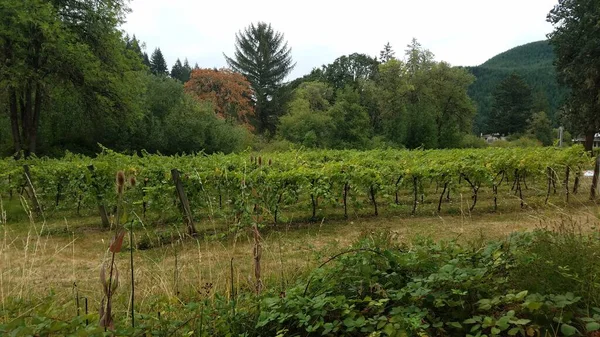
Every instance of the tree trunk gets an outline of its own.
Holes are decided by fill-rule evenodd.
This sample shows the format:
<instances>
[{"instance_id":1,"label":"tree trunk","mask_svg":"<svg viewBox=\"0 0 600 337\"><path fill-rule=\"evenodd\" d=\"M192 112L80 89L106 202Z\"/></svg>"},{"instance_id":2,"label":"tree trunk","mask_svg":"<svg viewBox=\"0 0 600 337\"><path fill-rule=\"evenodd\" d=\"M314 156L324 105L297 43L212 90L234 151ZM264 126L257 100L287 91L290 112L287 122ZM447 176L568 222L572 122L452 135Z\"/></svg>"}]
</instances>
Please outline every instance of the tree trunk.
<instances>
[{"instance_id":1,"label":"tree trunk","mask_svg":"<svg viewBox=\"0 0 600 337\"><path fill-rule=\"evenodd\" d=\"M586 131L585 138L585 150L588 151L593 154L593 149L595 130L594 129Z\"/></svg>"},{"instance_id":2,"label":"tree trunk","mask_svg":"<svg viewBox=\"0 0 600 337\"><path fill-rule=\"evenodd\" d=\"M593 176L590 194L590 200L595 200L598 182L598 178L600 174L600 155L596 157L596 158Z\"/></svg>"},{"instance_id":3,"label":"tree trunk","mask_svg":"<svg viewBox=\"0 0 600 337\"><path fill-rule=\"evenodd\" d=\"M29 136L29 140L28 149L30 154L34 154L37 150L37 142L38 128L43 97L42 89L41 85L37 82L36 87L34 105L32 110L32 114L30 117L30 122L28 134Z\"/></svg>"},{"instance_id":4,"label":"tree trunk","mask_svg":"<svg viewBox=\"0 0 600 337\"><path fill-rule=\"evenodd\" d=\"M16 92L14 87L9 87L9 112L11 124L11 128L14 148L16 158L19 157L22 149L21 139L21 135L19 127L18 112L18 105Z\"/></svg>"}]
</instances>

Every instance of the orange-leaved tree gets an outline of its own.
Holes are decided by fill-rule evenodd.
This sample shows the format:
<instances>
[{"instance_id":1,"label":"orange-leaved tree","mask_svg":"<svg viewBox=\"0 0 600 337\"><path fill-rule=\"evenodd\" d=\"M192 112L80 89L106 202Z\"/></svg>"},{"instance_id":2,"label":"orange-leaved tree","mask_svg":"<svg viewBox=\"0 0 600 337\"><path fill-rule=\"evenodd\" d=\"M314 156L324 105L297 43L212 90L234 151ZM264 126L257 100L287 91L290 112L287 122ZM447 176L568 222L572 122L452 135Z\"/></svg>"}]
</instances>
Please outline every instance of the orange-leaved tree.
<instances>
[{"instance_id":1,"label":"orange-leaved tree","mask_svg":"<svg viewBox=\"0 0 600 337\"><path fill-rule=\"evenodd\" d=\"M211 102L217 115L228 120L236 120L241 123L250 127L250 119L254 114L254 105L252 99L253 93L251 85L244 76L229 69L224 68L219 70L215 69L200 69L193 70L189 81L185 83L185 91L199 100Z\"/></svg>"}]
</instances>

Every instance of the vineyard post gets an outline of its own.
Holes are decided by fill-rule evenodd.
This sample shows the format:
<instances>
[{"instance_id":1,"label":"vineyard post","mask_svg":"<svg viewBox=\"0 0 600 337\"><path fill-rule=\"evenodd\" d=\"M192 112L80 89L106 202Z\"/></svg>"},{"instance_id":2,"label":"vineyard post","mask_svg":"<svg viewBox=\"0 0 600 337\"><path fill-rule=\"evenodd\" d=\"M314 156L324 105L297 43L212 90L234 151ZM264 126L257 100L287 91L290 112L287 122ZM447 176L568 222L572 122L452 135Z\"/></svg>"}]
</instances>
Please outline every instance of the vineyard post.
<instances>
[{"instance_id":1,"label":"vineyard post","mask_svg":"<svg viewBox=\"0 0 600 337\"><path fill-rule=\"evenodd\" d=\"M38 215L41 214L41 208L39 202L37 198L37 193L36 195L35 189L32 183L30 171L28 165L23 165L23 167L26 179L26 183L31 191L30 196L32 201L34 205L35 210Z\"/></svg>"},{"instance_id":2,"label":"vineyard post","mask_svg":"<svg viewBox=\"0 0 600 337\"><path fill-rule=\"evenodd\" d=\"M596 196L596 192L598 183L598 179L600 172L600 153L596 158L593 176L590 194L590 198L591 200L595 200Z\"/></svg>"},{"instance_id":3,"label":"vineyard post","mask_svg":"<svg viewBox=\"0 0 600 337\"><path fill-rule=\"evenodd\" d=\"M547 181L547 185L548 185L546 198L545 199L545 204L549 203L548 202L549 196L551 192L552 181L553 179L552 177L553 173L551 168L549 167L547 167L547 176L548 174Z\"/></svg>"},{"instance_id":4,"label":"vineyard post","mask_svg":"<svg viewBox=\"0 0 600 337\"><path fill-rule=\"evenodd\" d=\"M12 200L13 196L13 191L11 181L11 176L9 173L8 177L9 191L9 200Z\"/></svg>"},{"instance_id":5,"label":"vineyard post","mask_svg":"<svg viewBox=\"0 0 600 337\"><path fill-rule=\"evenodd\" d=\"M62 185L60 179L59 182L57 184L57 193L55 199L55 206L58 208L61 195L61 191Z\"/></svg>"},{"instance_id":6,"label":"vineyard post","mask_svg":"<svg viewBox=\"0 0 600 337\"><path fill-rule=\"evenodd\" d=\"M569 200L569 182L570 168L568 165L566 168L564 185L566 194L566 201L568 204Z\"/></svg>"},{"instance_id":7,"label":"vineyard post","mask_svg":"<svg viewBox=\"0 0 600 337\"><path fill-rule=\"evenodd\" d=\"M183 188L180 177L180 172L176 169L172 169L171 172L172 178L174 182L176 189L177 194L181 204L184 214L186 218L186 223L188 230L188 234L191 236L195 236L197 233L194 223L193 218L188 199Z\"/></svg>"},{"instance_id":8,"label":"vineyard post","mask_svg":"<svg viewBox=\"0 0 600 337\"><path fill-rule=\"evenodd\" d=\"M344 185L343 201L344 207L344 218L348 219L347 204L347 198L350 186L349 187L349 182L345 182Z\"/></svg>"},{"instance_id":9,"label":"vineyard post","mask_svg":"<svg viewBox=\"0 0 600 337\"><path fill-rule=\"evenodd\" d=\"M96 197L98 205L98 208L102 223L103 227L107 228L108 227L110 226L109 218L99 190L99 187L96 181L96 177L94 165L90 165L86 168L91 172L92 176L92 183L96 191ZM78 207L78 212L79 210L79 205Z\"/></svg>"}]
</instances>

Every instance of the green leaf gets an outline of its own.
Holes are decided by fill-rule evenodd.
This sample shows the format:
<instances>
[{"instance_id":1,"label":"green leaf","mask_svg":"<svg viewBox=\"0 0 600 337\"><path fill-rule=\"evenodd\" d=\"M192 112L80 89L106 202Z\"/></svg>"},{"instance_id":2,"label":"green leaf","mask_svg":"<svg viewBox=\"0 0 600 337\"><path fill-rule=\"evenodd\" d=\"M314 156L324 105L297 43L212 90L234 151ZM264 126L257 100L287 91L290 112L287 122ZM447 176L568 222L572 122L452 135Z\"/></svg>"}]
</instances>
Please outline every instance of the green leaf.
<instances>
[{"instance_id":1,"label":"green leaf","mask_svg":"<svg viewBox=\"0 0 600 337\"><path fill-rule=\"evenodd\" d=\"M589 332L600 330L600 323L596 322L591 322L586 324L586 331Z\"/></svg>"},{"instance_id":2,"label":"green leaf","mask_svg":"<svg viewBox=\"0 0 600 337\"><path fill-rule=\"evenodd\" d=\"M520 333L520 328L516 327L514 328L513 328L509 330L507 331L509 332L507 332L509 336L515 336L519 331Z\"/></svg>"},{"instance_id":3,"label":"green leaf","mask_svg":"<svg viewBox=\"0 0 600 337\"><path fill-rule=\"evenodd\" d=\"M447 325L455 328L462 329L462 325L458 322L448 322Z\"/></svg>"},{"instance_id":4,"label":"green leaf","mask_svg":"<svg viewBox=\"0 0 600 337\"><path fill-rule=\"evenodd\" d=\"M578 331L575 327L574 327L568 324L562 324L560 329L562 334L563 334L566 336L572 336L579 332Z\"/></svg>"}]
</instances>

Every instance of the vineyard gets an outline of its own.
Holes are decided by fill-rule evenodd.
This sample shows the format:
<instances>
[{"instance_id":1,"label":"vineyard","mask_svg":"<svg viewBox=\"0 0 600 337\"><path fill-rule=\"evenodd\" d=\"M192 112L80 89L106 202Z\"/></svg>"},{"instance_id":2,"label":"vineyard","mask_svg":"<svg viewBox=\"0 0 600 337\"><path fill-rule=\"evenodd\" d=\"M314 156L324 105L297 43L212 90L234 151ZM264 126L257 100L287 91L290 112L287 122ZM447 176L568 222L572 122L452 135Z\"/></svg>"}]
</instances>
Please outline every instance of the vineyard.
<instances>
[{"instance_id":1,"label":"vineyard","mask_svg":"<svg viewBox=\"0 0 600 337\"><path fill-rule=\"evenodd\" d=\"M294 151L264 154L162 156L147 154L129 156L106 149L94 158L72 155L59 159L39 158L0 160L0 298L0 334L18 336L78 335L83 336L325 336L466 336L544 335L571 336L600 332L599 252L597 205L588 201L591 178L582 176L595 162L581 147L564 148L492 148L477 150Z\"/></svg>"},{"instance_id":2,"label":"vineyard","mask_svg":"<svg viewBox=\"0 0 600 337\"><path fill-rule=\"evenodd\" d=\"M140 156L129 156L105 150L95 158L73 155L58 159L36 158L21 160L6 159L0 162L0 195L5 200L22 195L32 209L49 217L66 214L100 214L105 227L116 202L114 177L117 170L123 170L131 182L123 199L140 219L159 222L177 215L186 221L190 233L197 232L193 222L208 218L230 224L240 224L253 219L265 224L276 224L284 219L314 220L358 213L378 215L383 207L389 209L403 207L414 215L425 203L435 212L444 212L444 203L458 193L466 194L466 208L475 211L483 189L495 212L502 198L517 198L523 208L532 192L547 198L558 191L568 203L570 193L577 193L582 169L592 167L593 161L579 146L565 149L547 148L530 148L408 151L404 150L350 151L303 151L276 153L260 156L249 153L230 155L205 155L167 156L144 154Z\"/></svg>"}]
</instances>

